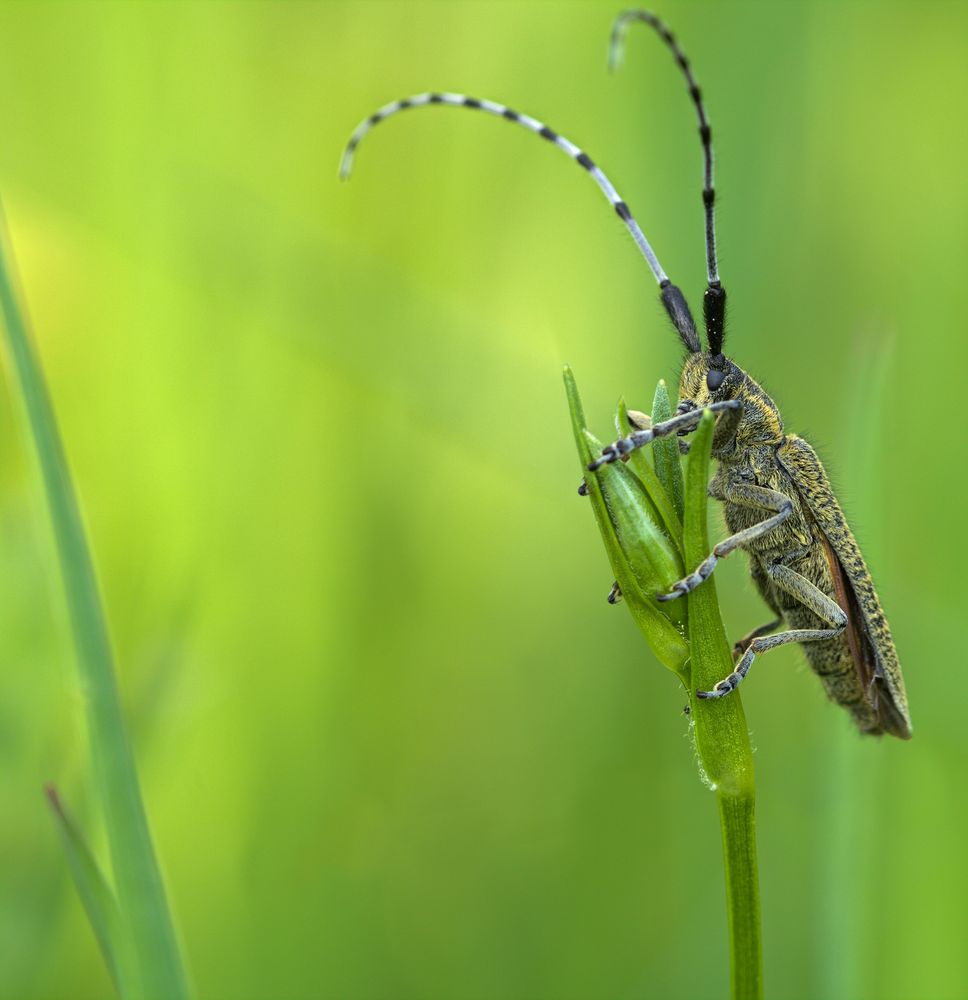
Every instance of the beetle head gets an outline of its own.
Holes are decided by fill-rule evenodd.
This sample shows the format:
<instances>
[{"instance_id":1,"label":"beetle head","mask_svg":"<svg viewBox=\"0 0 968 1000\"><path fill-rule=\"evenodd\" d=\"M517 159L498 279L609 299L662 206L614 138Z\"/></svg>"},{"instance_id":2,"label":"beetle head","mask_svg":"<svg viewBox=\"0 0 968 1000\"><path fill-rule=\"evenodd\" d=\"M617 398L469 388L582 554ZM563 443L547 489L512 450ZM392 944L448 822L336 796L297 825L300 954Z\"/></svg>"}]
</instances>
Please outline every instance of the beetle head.
<instances>
[{"instance_id":1,"label":"beetle head","mask_svg":"<svg viewBox=\"0 0 968 1000\"><path fill-rule=\"evenodd\" d=\"M783 424L776 405L759 384L737 365L723 355L706 352L695 352L688 355L684 361L679 384L679 410L686 411L735 398L743 404L732 418L720 417L714 441L714 452L723 453L736 444L741 447L779 443L783 437Z\"/></svg>"},{"instance_id":2,"label":"beetle head","mask_svg":"<svg viewBox=\"0 0 968 1000\"><path fill-rule=\"evenodd\" d=\"M688 401L700 407L716 402L737 398L747 375L741 369L721 353L693 352L686 357L680 377L679 396L681 401Z\"/></svg>"}]
</instances>

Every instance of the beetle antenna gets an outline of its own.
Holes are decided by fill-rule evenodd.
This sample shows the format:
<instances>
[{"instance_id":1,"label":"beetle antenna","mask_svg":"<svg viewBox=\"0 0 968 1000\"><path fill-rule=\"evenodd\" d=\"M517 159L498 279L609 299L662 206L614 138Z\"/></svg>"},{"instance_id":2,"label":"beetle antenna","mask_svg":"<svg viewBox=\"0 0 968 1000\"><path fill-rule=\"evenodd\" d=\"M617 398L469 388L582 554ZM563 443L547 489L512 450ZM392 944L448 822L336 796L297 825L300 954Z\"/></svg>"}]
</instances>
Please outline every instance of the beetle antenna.
<instances>
[{"instance_id":1,"label":"beetle antenna","mask_svg":"<svg viewBox=\"0 0 968 1000\"><path fill-rule=\"evenodd\" d=\"M345 179L350 176L357 147L367 133L375 126L396 113L407 109L430 105L446 105L483 111L518 124L547 140L562 150L588 172L630 232L660 287L662 302L684 344L693 352L701 350L692 316L681 292L670 280L662 268L652 248L628 207L605 174L589 156L567 139L535 119L495 102L452 93L423 93L387 104L359 124L352 134L344 151L340 167L340 178Z\"/></svg>"},{"instance_id":2,"label":"beetle antenna","mask_svg":"<svg viewBox=\"0 0 968 1000\"><path fill-rule=\"evenodd\" d=\"M651 12L639 9L622 12L614 21L609 46L609 68L615 70L621 63L628 25L637 21L647 24L655 30L671 51L686 80L699 122L699 132L704 154L704 172L702 198L704 204L706 253L708 285L704 295L703 307L707 339L711 353L720 354L725 332L725 316L726 294L719 277L716 247L714 212L715 197L714 178L714 162L711 129L700 89L693 75L690 64L672 32L664 22Z\"/></svg>"}]
</instances>

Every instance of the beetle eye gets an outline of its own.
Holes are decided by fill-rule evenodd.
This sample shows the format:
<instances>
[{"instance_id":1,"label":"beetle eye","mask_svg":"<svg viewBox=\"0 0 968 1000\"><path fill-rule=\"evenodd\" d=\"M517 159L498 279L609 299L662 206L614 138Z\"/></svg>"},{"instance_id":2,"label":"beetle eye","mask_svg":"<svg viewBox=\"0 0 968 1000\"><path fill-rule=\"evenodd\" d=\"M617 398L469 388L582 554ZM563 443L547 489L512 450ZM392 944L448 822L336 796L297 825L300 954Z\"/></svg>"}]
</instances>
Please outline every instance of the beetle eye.
<instances>
[{"instance_id":1,"label":"beetle eye","mask_svg":"<svg viewBox=\"0 0 968 1000\"><path fill-rule=\"evenodd\" d=\"M721 385L725 378L725 374L722 370L712 369L707 373L707 385L710 391L716 391Z\"/></svg>"}]
</instances>

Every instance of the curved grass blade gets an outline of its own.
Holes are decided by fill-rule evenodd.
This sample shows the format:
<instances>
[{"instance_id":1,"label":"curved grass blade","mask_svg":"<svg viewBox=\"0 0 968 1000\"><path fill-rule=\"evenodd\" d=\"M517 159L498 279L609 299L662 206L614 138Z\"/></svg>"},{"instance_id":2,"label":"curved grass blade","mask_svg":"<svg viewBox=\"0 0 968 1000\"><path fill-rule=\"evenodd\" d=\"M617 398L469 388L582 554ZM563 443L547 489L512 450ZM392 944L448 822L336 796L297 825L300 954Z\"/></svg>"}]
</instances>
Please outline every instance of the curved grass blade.
<instances>
[{"instance_id":1,"label":"curved grass blade","mask_svg":"<svg viewBox=\"0 0 968 1000\"><path fill-rule=\"evenodd\" d=\"M134 983L124 983L129 996L149 1000L185 1000L189 992L144 809L134 760L125 729L108 631L83 524L50 398L16 290L12 256L3 217L0 211L0 303L9 351L16 371L47 498L73 632L91 742L95 779L104 816L121 919L121 947L131 951Z\"/></svg>"}]
</instances>

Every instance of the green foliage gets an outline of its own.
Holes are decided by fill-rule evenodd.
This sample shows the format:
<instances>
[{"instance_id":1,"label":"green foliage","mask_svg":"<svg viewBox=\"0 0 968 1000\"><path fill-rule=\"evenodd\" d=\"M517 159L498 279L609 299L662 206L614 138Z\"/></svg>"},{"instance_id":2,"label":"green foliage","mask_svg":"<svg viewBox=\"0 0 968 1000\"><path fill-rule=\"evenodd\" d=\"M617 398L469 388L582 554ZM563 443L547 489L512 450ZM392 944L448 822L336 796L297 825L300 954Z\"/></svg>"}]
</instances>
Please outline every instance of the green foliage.
<instances>
[{"instance_id":1,"label":"green foliage","mask_svg":"<svg viewBox=\"0 0 968 1000\"><path fill-rule=\"evenodd\" d=\"M682 517L681 502L681 470L678 481L680 486L678 506L673 504L674 493L669 489L670 481L663 478L669 468L661 468L657 457L655 470L643 451L639 450L630 454L628 464L642 484L647 502L653 505L661 520L666 533L680 551L681 560ZM617 417L617 429L621 436L628 436L633 430L624 400L620 400ZM676 455L675 468L678 469L678 455ZM664 444L671 443L665 439L658 443ZM674 449L676 442L671 442Z\"/></svg>"},{"instance_id":2,"label":"green foliage","mask_svg":"<svg viewBox=\"0 0 968 1000\"><path fill-rule=\"evenodd\" d=\"M693 698L692 705L696 726L697 748L707 776L713 787L728 795L751 794L753 789L753 767L747 727L738 690L727 697L708 700ZM733 670L733 660L718 605L715 574L688 595L691 662L690 684L693 690L710 690ZM685 487L684 545L686 565L691 569L700 564L711 550L707 525L709 461L715 418L707 412L692 438Z\"/></svg>"},{"instance_id":3,"label":"green foliage","mask_svg":"<svg viewBox=\"0 0 968 1000\"><path fill-rule=\"evenodd\" d=\"M118 969L118 949L122 934L120 913L113 893L85 839L63 804L53 785L47 787L47 795L62 841L74 884L91 925L106 964L116 987L121 991L122 985Z\"/></svg>"},{"instance_id":4,"label":"green foliage","mask_svg":"<svg viewBox=\"0 0 968 1000\"><path fill-rule=\"evenodd\" d=\"M654 442L652 447L656 473L667 495L671 497L678 517L682 518L684 509L683 488L683 479L678 449L678 441L674 438L668 437ZM670 418L673 414L665 381L660 379L657 385L653 400L652 421L658 423Z\"/></svg>"},{"instance_id":5,"label":"green foliage","mask_svg":"<svg viewBox=\"0 0 968 1000\"><path fill-rule=\"evenodd\" d=\"M0 231L0 306L9 348L18 377L30 430L42 474L74 634L96 780L107 832L121 920L109 916L108 892L88 853L61 811L57 813L62 831L68 830L69 861L104 953L114 955L109 964L124 998L151 1000L179 1000L189 995L148 827L134 762L123 721L110 640L80 512L43 375L15 289L12 253L4 232Z\"/></svg>"},{"instance_id":6,"label":"green foliage","mask_svg":"<svg viewBox=\"0 0 968 1000\"><path fill-rule=\"evenodd\" d=\"M676 437L659 439L652 444L671 443L654 471L649 467L645 448L632 452L627 463L614 462L589 473L586 467L602 449L587 430L577 387L570 369L565 368L565 385L574 433L588 494L611 564L633 616L659 660L677 674L688 692L698 760L704 779L717 794L723 842L733 998L751 1000L762 997L762 964L754 815L755 792L752 755L742 703L737 690L726 698L707 700L696 697L696 690L708 690L731 672L733 665L712 577L688 595L687 646L668 642L670 626L682 627L686 619L681 599L661 606L654 598L683 576L683 562L671 557L683 551L685 567L701 564L710 549L707 526L707 489L715 417L706 412L693 436L683 488ZM681 534L670 539L664 531L671 522L674 501L660 482L660 478L673 490L678 482L684 505ZM662 381L655 394L664 419L670 412ZM627 413L621 401L616 425L625 432L629 428ZM672 622L663 609L670 608L673 617ZM635 571L645 565L650 572Z\"/></svg>"},{"instance_id":7,"label":"green foliage","mask_svg":"<svg viewBox=\"0 0 968 1000\"><path fill-rule=\"evenodd\" d=\"M683 576L683 566L676 544L666 533L653 497L634 473L622 463L609 464L590 475L585 471L593 456L601 452L601 445L586 429L580 398L571 369L565 368L564 376L569 408L582 471L586 478L588 493L615 578L621 588L624 600L660 662L684 677L688 658L688 648L682 633L683 600L672 602L668 612L660 607L653 596ZM668 506L667 500L659 500L663 506Z\"/></svg>"},{"instance_id":8,"label":"green foliage","mask_svg":"<svg viewBox=\"0 0 968 1000\"><path fill-rule=\"evenodd\" d=\"M722 834L731 956L732 996L738 1000L755 1000L763 995L760 912L754 814L755 790L752 751L739 690L724 698L708 700L696 698L695 690L709 690L733 669L733 661L717 601L715 574L688 595L691 660L690 696L698 756L707 777L717 794ZM715 418L706 412L691 440L685 487L684 546L687 566L697 566L710 552L707 524L709 465Z\"/></svg>"}]
</instances>

